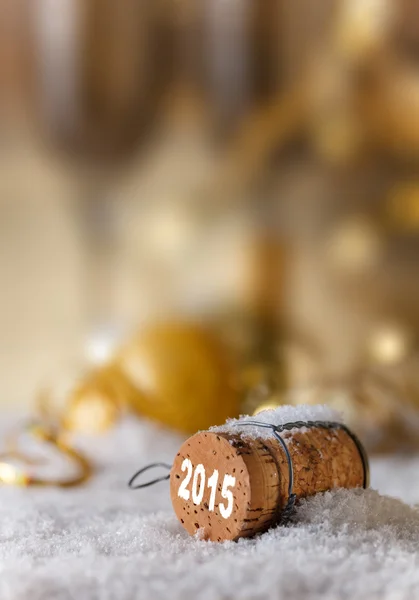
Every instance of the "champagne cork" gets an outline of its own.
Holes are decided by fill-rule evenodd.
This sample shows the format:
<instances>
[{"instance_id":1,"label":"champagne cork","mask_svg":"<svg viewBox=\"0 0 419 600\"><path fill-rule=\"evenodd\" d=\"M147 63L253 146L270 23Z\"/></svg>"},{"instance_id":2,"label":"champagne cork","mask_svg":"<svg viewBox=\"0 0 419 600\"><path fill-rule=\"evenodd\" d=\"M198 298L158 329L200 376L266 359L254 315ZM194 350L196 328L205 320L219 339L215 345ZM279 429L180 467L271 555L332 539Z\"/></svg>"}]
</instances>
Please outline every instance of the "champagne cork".
<instances>
[{"instance_id":1,"label":"champagne cork","mask_svg":"<svg viewBox=\"0 0 419 600\"><path fill-rule=\"evenodd\" d=\"M170 476L171 497L175 513L183 526L191 535L197 532L205 539L215 541L232 540L252 536L280 523L294 501L337 487L351 488L368 486L368 461L360 441L341 423L312 421L284 424L277 429L277 434L282 440L282 444L271 428L253 427L249 432L237 422L237 434L232 426L199 432L184 442L175 459Z\"/></svg>"}]
</instances>

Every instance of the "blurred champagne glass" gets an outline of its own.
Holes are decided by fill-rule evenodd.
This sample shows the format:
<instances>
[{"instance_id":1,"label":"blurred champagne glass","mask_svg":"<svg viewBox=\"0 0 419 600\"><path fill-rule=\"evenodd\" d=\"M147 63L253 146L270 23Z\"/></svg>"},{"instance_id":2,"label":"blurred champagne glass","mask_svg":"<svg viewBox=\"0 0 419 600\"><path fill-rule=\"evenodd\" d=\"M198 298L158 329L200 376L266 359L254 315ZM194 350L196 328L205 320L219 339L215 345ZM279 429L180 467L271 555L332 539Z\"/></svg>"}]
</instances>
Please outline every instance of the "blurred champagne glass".
<instances>
[{"instance_id":1,"label":"blurred champagne glass","mask_svg":"<svg viewBox=\"0 0 419 600\"><path fill-rule=\"evenodd\" d=\"M115 272L115 244L118 232L118 209L114 190L124 165L134 154L147 135L156 113L158 88L165 74L160 59L166 47L157 27L161 3L148 0L123 0L116 2L109 0L35 0L25 2L29 22L32 65L33 110L37 128L55 160L59 158L80 186L76 200L80 237L84 250L84 290L88 337L107 336L114 330L112 297Z\"/></svg>"},{"instance_id":2,"label":"blurred champagne glass","mask_svg":"<svg viewBox=\"0 0 419 600\"><path fill-rule=\"evenodd\" d=\"M113 302L116 269L115 248L119 234L119 206L115 190L126 165L137 155L142 144L155 129L159 109L168 98L170 107L176 107L176 92L181 89L203 105L204 120L210 115L212 125L221 123L223 131L228 131L249 114L255 105L278 86L278 58L275 38L281 26L277 2L270 0L261 5L254 0L207 1L200 5L190 0L121 0L116 3L110 0L19 0L28 23L28 35L24 43L29 50L29 77L32 83L31 109L37 129L55 161L59 160L73 176L79 188L75 201L84 256L84 292L88 335L113 331L116 323Z\"/></svg>"}]
</instances>

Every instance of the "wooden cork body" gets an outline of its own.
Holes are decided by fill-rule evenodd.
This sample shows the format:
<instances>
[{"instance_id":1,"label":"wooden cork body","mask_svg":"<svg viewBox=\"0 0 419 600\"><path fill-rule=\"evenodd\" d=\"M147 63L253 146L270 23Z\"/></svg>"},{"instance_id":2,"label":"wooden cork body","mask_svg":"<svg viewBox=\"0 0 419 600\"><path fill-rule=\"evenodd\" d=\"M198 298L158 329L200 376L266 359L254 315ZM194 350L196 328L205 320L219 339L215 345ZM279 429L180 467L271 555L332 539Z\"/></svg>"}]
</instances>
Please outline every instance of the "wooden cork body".
<instances>
[{"instance_id":1,"label":"wooden cork body","mask_svg":"<svg viewBox=\"0 0 419 600\"><path fill-rule=\"evenodd\" d=\"M235 540L261 532L278 523L289 499L289 464L285 451L278 440L272 435L255 438L246 436L246 432L230 433L214 431L199 432L184 442L175 459L170 476L171 498L176 515L186 530L192 535L199 530L203 538L214 541ZM351 488L364 486L367 480L367 462L361 447L345 428L302 427L280 433L290 455L294 480L292 490L298 499L337 487Z\"/></svg>"}]
</instances>

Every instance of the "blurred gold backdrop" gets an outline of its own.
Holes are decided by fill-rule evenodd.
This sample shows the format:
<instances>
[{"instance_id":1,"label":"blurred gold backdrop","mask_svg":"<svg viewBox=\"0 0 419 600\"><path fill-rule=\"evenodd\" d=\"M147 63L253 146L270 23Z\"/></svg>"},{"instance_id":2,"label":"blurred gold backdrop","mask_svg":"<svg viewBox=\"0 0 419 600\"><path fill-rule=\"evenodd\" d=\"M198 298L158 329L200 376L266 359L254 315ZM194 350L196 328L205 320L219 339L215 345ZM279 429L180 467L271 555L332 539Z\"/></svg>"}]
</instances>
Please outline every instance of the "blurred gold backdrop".
<instances>
[{"instance_id":1,"label":"blurred gold backdrop","mask_svg":"<svg viewBox=\"0 0 419 600\"><path fill-rule=\"evenodd\" d=\"M118 349L155 321L204 323L236 356L241 401L230 410L289 400L288 390L304 390L294 401L326 400L344 408L362 433L379 448L393 431L394 439L414 437L419 386L415 378L419 324L419 180L416 173L419 145L419 38L416 3L408 0L331 0L318 5L307 0L225 1L123 0L117 2L89 0L0 1L0 277L0 404L28 408L47 383L80 362L88 371L113 360Z\"/></svg>"}]
</instances>

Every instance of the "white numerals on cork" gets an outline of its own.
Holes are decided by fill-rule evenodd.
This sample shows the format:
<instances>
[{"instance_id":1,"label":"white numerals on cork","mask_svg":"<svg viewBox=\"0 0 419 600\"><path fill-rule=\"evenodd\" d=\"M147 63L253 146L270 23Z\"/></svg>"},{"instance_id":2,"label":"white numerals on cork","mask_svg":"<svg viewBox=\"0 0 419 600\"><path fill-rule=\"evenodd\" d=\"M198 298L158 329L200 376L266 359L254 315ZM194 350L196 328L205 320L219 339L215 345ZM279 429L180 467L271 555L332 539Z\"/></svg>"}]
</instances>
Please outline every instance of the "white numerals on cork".
<instances>
[{"instance_id":1,"label":"white numerals on cork","mask_svg":"<svg viewBox=\"0 0 419 600\"><path fill-rule=\"evenodd\" d=\"M190 459L186 458L182 461L181 471L186 473L185 477L180 484L178 492L178 496L184 500L188 501L192 493L192 500L195 505L200 505L202 501L204 494L206 479L205 467L201 464L197 464L193 474L193 467ZM219 510L221 515L224 519L228 519L232 513L234 500L232 490L228 488L234 487L237 479L233 476L226 474L223 479L221 493L221 497L227 501L227 503L219 502ZM208 511L214 511L219 473L215 468L212 474L207 481L207 487L211 490L208 507ZM187 488L190 482L192 477L192 485L191 492Z\"/></svg>"}]
</instances>

